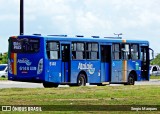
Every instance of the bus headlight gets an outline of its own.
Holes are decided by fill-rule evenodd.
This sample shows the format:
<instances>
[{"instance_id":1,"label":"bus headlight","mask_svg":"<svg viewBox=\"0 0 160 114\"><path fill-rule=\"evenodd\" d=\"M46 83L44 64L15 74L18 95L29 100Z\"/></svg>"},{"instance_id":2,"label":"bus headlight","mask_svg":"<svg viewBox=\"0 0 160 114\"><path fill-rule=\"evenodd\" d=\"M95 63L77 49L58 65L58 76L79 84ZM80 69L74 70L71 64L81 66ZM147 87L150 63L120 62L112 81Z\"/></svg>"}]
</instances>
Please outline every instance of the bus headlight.
<instances>
[{"instance_id":1,"label":"bus headlight","mask_svg":"<svg viewBox=\"0 0 160 114\"><path fill-rule=\"evenodd\" d=\"M38 67L37 74L41 74L43 70L43 59L40 59L39 64L38 62Z\"/></svg>"}]
</instances>

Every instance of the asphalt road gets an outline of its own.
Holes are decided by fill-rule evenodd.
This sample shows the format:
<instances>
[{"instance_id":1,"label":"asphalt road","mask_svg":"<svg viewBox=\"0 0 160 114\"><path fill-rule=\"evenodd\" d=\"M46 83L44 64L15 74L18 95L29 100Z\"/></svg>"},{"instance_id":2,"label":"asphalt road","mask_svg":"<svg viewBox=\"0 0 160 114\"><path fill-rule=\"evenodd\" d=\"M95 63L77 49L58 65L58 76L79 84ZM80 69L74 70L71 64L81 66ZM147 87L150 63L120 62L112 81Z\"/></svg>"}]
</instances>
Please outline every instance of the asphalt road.
<instances>
[{"instance_id":1,"label":"asphalt road","mask_svg":"<svg viewBox=\"0 0 160 114\"><path fill-rule=\"evenodd\" d=\"M44 88L42 83L34 83L22 82L8 81L0 81L0 88ZM135 85L160 85L160 80L152 79L149 81L147 81L135 82ZM111 84L108 86L125 86L122 84ZM66 85L65 85L61 85L58 87L70 87ZM91 86L89 85L87 84L87 86Z\"/></svg>"}]
</instances>

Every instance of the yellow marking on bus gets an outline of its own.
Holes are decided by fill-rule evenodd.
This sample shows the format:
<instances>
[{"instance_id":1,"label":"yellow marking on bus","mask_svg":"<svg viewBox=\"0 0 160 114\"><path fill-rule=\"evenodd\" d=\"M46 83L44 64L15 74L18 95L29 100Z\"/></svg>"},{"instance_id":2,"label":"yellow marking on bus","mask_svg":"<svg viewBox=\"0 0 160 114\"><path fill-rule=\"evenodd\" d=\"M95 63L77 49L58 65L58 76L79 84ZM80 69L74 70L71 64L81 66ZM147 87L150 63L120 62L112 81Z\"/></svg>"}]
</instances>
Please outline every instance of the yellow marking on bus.
<instances>
[{"instance_id":1,"label":"yellow marking on bus","mask_svg":"<svg viewBox=\"0 0 160 114\"><path fill-rule=\"evenodd\" d=\"M122 42L125 43L126 43L126 39L123 39Z\"/></svg>"},{"instance_id":2,"label":"yellow marking on bus","mask_svg":"<svg viewBox=\"0 0 160 114\"><path fill-rule=\"evenodd\" d=\"M123 62L123 71L121 72L123 72L122 76L123 74L123 82L126 82L127 80L127 61L125 59Z\"/></svg>"},{"instance_id":3,"label":"yellow marking on bus","mask_svg":"<svg viewBox=\"0 0 160 114\"><path fill-rule=\"evenodd\" d=\"M14 70L13 68L14 75L17 75L17 55L18 54L14 53Z\"/></svg>"},{"instance_id":4,"label":"yellow marking on bus","mask_svg":"<svg viewBox=\"0 0 160 114\"><path fill-rule=\"evenodd\" d=\"M18 38L18 36L11 36L11 38Z\"/></svg>"}]
</instances>

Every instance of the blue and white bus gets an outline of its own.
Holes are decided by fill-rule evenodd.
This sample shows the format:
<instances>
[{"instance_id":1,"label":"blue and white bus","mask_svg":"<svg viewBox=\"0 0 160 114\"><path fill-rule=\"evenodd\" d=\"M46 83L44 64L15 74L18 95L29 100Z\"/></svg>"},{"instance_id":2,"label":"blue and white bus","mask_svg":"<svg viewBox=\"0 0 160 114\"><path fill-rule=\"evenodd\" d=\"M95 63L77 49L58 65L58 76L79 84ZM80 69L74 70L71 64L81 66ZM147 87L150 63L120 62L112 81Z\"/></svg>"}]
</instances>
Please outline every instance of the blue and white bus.
<instances>
[{"instance_id":1,"label":"blue and white bus","mask_svg":"<svg viewBox=\"0 0 160 114\"><path fill-rule=\"evenodd\" d=\"M103 85L116 83L120 84L134 85L135 81L149 80L150 53L150 50L148 41L134 40L126 40L119 37L107 37L101 38L97 36L89 37L77 36L73 37L69 37L66 35L51 35L47 36L35 35L21 35L19 36L14 36L9 38L8 63L8 79L15 81L36 82L43 83L44 87L58 87L58 85L66 84L70 85L85 86L87 82L91 85Z\"/></svg>"}]
</instances>

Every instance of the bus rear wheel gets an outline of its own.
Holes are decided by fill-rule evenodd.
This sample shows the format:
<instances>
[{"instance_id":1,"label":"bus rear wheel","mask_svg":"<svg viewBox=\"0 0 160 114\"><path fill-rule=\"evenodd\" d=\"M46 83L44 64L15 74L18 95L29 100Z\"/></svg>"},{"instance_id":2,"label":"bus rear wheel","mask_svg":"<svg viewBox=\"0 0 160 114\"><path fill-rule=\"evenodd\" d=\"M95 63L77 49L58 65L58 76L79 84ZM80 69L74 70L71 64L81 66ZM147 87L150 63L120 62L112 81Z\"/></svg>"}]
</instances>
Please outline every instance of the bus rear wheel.
<instances>
[{"instance_id":1,"label":"bus rear wheel","mask_svg":"<svg viewBox=\"0 0 160 114\"><path fill-rule=\"evenodd\" d=\"M54 88L58 87L58 84L56 84L49 82L43 82L44 89L45 88L51 88L56 87Z\"/></svg>"},{"instance_id":2,"label":"bus rear wheel","mask_svg":"<svg viewBox=\"0 0 160 114\"><path fill-rule=\"evenodd\" d=\"M135 83L135 79L133 74L129 74L127 85L134 85Z\"/></svg>"},{"instance_id":3,"label":"bus rear wheel","mask_svg":"<svg viewBox=\"0 0 160 114\"><path fill-rule=\"evenodd\" d=\"M77 84L79 86L86 86L86 79L84 74L80 74L78 77Z\"/></svg>"}]
</instances>

